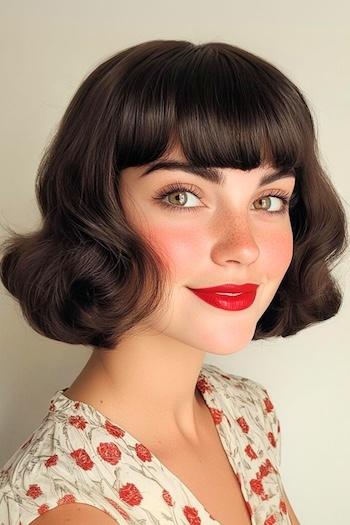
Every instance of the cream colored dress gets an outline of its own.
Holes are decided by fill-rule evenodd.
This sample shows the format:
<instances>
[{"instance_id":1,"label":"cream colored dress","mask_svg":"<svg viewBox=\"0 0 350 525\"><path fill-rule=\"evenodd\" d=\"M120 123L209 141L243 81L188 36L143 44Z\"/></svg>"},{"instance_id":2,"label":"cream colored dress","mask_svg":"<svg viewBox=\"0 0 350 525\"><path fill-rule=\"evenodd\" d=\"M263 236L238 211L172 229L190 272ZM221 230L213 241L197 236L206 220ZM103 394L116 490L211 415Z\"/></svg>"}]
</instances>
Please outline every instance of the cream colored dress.
<instances>
[{"instance_id":1,"label":"cream colored dress","mask_svg":"<svg viewBox=\"0 0 350 525\"><path fill-rule=\"evenodd\" d=\"M0 470L0 525L28 525L40 515L57 506L75 502L91 505L106 512L121 525L151 524L158 525L219 525L183 482L127 431L106 417L90 405L67 398L64 393L67 388L55 392L49 404L48 413L26 442L13 455ZM251 525L291 525L282 491L283 487L279 470L281 453L280 426L274 407L265 388L251 379L227 373L212 364L204 364L199 375L197 385L211 413L224 449L241 486L241 491L251 517Z\"/></svg>"}]
</instances>

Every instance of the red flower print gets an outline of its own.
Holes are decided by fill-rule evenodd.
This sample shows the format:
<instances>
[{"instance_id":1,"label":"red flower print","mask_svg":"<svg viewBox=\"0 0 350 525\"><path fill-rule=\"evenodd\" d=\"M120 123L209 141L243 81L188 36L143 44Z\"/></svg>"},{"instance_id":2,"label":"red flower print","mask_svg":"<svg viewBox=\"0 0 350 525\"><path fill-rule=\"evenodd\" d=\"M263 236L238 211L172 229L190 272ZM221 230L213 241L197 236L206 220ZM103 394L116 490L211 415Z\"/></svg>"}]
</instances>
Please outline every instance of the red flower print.
<instances>
[{"instance_id":1,"label":"red flower print","mask_svg":"<svg viewBox=\"0 0 350 525\"><path fill-rule=\"evenodd\" d=\"M77 428L80 429L84 430L87 424L87 421L81 416L70 416L68 419L68 423Z\"/></svg>"},{"instance_id":2,"label":"red flower print","mask_svg":"<svg viewBox=\"0 0 350 525\"><path fill-rule=\"evenodd\" d=\"M122 487L119 491L119 495L121 499L127 503L132 506L135 506L140 504L143 498L140 492L136 486L132 483L128 483Z\"/></svg>"},{"instance_id":3,"label":"red flower print","mask_svg":"<svg viewBox=\"0 0 350 525\"><path fill-rule=\"evenodd\" d=\"M58 505L68 504L71 503L75 503L76 501L76 499L74 495L70 494L67 494L58 500Z\"/></svg>"},{"instance_id":4,"label":"red flower print","mask_svg":"<svg viewBox=\"0 0 350 525\"><path fill-rule=\"evenodd\" d=\"M151 453L147 447L140 443L138 444L136 444L135 448L137 456L143 461L152 461L152 457Z\"/></svg>"},{"instance_id":5,"label":"red flower print","mask_svg":"<svg viewBox=\"0 0 350 525\"><path fill-rule=\"evenodd\" d=\"M54 466L56 465L58 461L58 457L56 453L55 455L50 456L45 462L45 466L48 467Z\"/></svg>"},{"instance_id":6,"label":"red flower print","mask_svg":"<svg viewBox=\"0 0 350 525\"><path fill-rule=\"evenodd\" d=\"M104 498L107 500L117 511L118 509L119 514L121 514L124 518L128 520L129 519L129 515L120 507L118 503L111 499L107 497Z\"/></svg>"},{"instance_id":7,"label":"red flower print","mask_svg":"<svg viewBox=\"0 0 350 525\"><path fill-rule=\"evenodd\" d=\"M80 407L80 401L79 403L78 401L74 403L74 407L75 409L79 409Z\"/></svg>"},{"instance_id":8,"label":"red flower print","mask_svg":"<svg viewBox=\"0 0 350 525\"><path fill-rule=\"evenodd\" d=\"M31 484L29 487L29 488L26 493L26 495L31 497L31 498L35 499L41 495L43 494L43 493L40 487L36 484Z\"/></svg>"},{"instance_id":9,"label":"red flower print","mask_svg":"<svg viewBox=\"0 0 350 525\"><path fill-rule=\"evenodd\" d=\"M169 492L165 489L162 492L162 496L165 502L170 506L174 506L174 502Z\"/></svg>"},{"instance_id":10,"label":"red flower print","mask_svg":"<svg viewBox=\"0 0 350 525\"><path fill-rule=\"evenodd\" d=\"M120 438L118 437L123 437L125 433L124 430L123 430L117 426L111 423L110 421L106 420L104 425L106 430L112 435L115 437Z\"/></svg>"},{"instance_id":11,"label":"red flower print","mask_svg":"<svg viewBox=\"0 0 350 525\"><path fill-rule=\"evenodd\" d=\"M50 402L49 409L47 409L51 412L54 412L56 409L55 404L52 402Z\"/></svg>"},{"instance_id":12,"label":"red flower print","mask_svg":"<svg viewBox=\"0 0 350 525\"><path fill-rule=\"evenodd\" d=\"M223 411L212 407L208 407L210 408L211 415L215 424L216 425L220 423L221 423L222 419Z\"/></svg>"},{"instance_id":13,"label":"red flower print","mask_svg":"<svg viewBox=\"0 0 350 525\"><path fill-rule=\"evenodd\" d=\"M249 426L245 420L243 416L241 416L236 420L240 426L242 430L244 433L248 433L249 431Z\"/></svg>"},{"instance_id":14,"label":"red flower print","mask_svg":"<svg viewBox=\"0 0 350 525\"><path fill-rule=\"evenodd\" d=\"M41 515L48 511L49 510L49 506L47 504L43 504L39 507L38 508L38 514Z\"/></svg>"},{"instance_id":15,"label":"red flower print","mask_svg":"<svg viewBox=\"0 0 350 525\"><path fill-rule=\"evenodd\" d=\"M205 391L212 392L213 388L213 386L209 383L208 382L206 378L200 375L198 380L197 381L196 385L199 391L202 393L207 392Z\"/></svg>"},{"instance_id":16,"label":"red flower print","mask_svg":"<svg viewBox=\"0 0 350 525\"><path fill-rule=\"evenodd\" d=\"M264 525L274 525L276 523L276 519L274 515L270 515L264 522Z\"/></svg>"},{"instance_id":17,"label":"red flower print","mask_svg":"<svg viewBox=\"0 0 350 525\"><path fill-rule=\"evenodd\" d=\"M261 481L257 479L252 479L250 482L251 490L252 488L253 492L259 495L261 495L264 491L264 489Z\"/></svg>"},{"instance_id":18,"label":"red flower print","mask_svg":"<svg viewBox=\"0 0 350 525\"><path fill-rule=\"evenodd\" d=\"M245 451L249 458L252 459L256 459L258 457L254 450L253 449L250 444L246 446Z\"/></svg>"},{"instance_id":19,"label":"red flower print","mask_svg":"<svg viewBox=\"0 0 350 525\"><path fill-rule=\"evenodd\" d=\"M118 505L117 504L116 508L121 516L127 520L130 520L130 517L128 513Z\"/></svg>"},{"instance_id":20,"label":"red flower print","mask_svg":"<svg viewBox=\"0 0 350 525\"><path fill-rule=\"evenodd\" d=\"M270 432L267 434L269 441L273 447L276 447L276 441L274 436L272 432Z\"/></svg>"},{"instance_id":21,"label":"red flower print","mask_svg":"<svg viewBox=\"0 0 350 525\"><path fill-rule=\"evenodd\" d=\"M103 459L109 463L114 465L118 463L120 459L121 455L121 453L119 448L116 444L109 442L111 443L102 443L97 447L97 451L102 458Z\"/></svg>"},{"instance_id":22,"label":"red flower print","mask_svg":"<svg viewBox=\"0 0 350 525\"><path fill-rule=\"evenodd\" d=\"M265 405L265 408L267 412L269 412L273 411L274 407L274 406L271 401L269 397L265 397L263 401L264 401Z\"/></svg>"},{"instance_id":23,"label":"red flower print","mask_svg":"<svg viewBox=\"0 0 350 525\"><path fill-rule=\"evenodd\" d=\"M279 434L280 431L280 423L278 419L278 423L277 430Z\"/></svg>"},{"instance_id":24,"label":"red flower print","mask_svg":"<svg viewBox=\"0 0 350 525\"><path fill-rule=\"evenodd\" d=\"M269 459L265 459L267 460L261 465L259 469L259 473L257 475L257 479L260 479L267 476L267 475L271 473L275 470Z\"/></svg>"},{"instance_id":25,"label":"red flower print","mask_svg":"<svg viewBox=\"0 0 350 525\"><path fill-rule=\"evenodd\" d=\"M70 456L74 459L75 459L77 465L85 470L90 470L93 466L94 464L87 452L83 449L77 449L71 453L70 452Z\"/></svg>"},{"instance_id":26,"label":"red flower print","mask_svg":"<svg viewBox=\"0 0 350 525\"><path fill-rule=\"evenodd\" d=\"M201 524L201 520L199 516L198 517L198 512L194 507L186 506L183 508L183 512L187 520L190 525L199 525Z\"/></svg>"},{"instance_id":27,"label":"red flower print","mask_svg":"<svg viewBox=\"0 0 350 525\"><path fill-rule=\"evenodd\" d=\"M266 494L265 494L263 485L260 479L254 479L250 480L250 486L254 493L255 493L260 496L261 499L264 500L268 499L268 495Z\"/></svg>"},{"instance_id":28,"label":"red flower print","mask_svg":"<svg viewBox=\"0 0 350 525\"><path fill-rule=\"evenodd\" d=\"M286 503L282 500L280 500L280 504L279 507L281 511L285 514L287 514L287 510Z\"/></svg>"},{"instance_id":29,"label":"red flower print","mask_svg":"<svg viewBox=\"0 0 350 525\"><path fill-rule=\"evenodd\" d=\"M117 503L113 500L105 496L105 499L115 508L117 508Z\"/></svg>"}]
</instances>

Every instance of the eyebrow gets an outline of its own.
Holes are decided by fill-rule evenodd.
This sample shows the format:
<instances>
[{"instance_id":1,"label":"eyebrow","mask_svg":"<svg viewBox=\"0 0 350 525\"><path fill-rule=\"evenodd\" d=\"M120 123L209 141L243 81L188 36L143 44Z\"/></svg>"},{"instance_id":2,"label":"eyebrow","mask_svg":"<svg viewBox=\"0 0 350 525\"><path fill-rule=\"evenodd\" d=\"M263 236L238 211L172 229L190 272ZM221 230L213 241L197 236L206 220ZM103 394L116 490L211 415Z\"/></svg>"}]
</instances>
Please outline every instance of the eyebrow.
<instances>
[{"instance_id":1,"label":"eyebrow","mask_svg":"<svg viewBox=\"0 0 350 525\"><path fill-rule=\"evenodd\" d=\"M188 163L169 160L171 161L159 161L155 163L148 168L139 176L141 177L145 176L152 172L160 170L180 170L203 178L208 181L220 186L224 185L225 177L221 172L214 168L210 167L211 168L198 167ZM264 175L259 182L259 188L282 178L292 177L295 178L295 173L293 169L282 168L278 170Z\"/></svg>"}]
</instances>

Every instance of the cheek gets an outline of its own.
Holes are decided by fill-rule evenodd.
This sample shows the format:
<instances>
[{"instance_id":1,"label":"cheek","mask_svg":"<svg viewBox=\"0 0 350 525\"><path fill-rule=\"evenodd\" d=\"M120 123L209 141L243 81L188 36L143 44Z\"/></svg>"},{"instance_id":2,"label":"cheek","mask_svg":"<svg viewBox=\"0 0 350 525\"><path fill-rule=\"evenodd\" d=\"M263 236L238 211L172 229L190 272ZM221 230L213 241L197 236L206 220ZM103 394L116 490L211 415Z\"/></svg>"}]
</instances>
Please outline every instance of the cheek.
<instances>
[{"instance_id":1,"label":"cheek","mask_svg":"<svg viewBox=\"0 0 350 525\"><path fill-rule=\"evenodd\" d=\"M157 228L153 227L148 238L156 252L160 254L162 259L167 266L171 268L172 275L176 280L187 276L193 272L193 268L195 264L196 256L198 257L201 252L200 245L200 236L197 229L185 228L178 227L176 228Z\"/></svg>"},{"instance_id":2,"label":"cheek","mask_svg":"<svg viewBox=\"0 0 350 525\"><path fill-rule=\"evenodd\" d=\"M291 262L293 255L293 239L292 230L281 231L277 237L272 235L264 241L263 247L260 247L261 249L260 255L263 259L269 275L272 276L286 272Z\"/></svg>"}]
</instances>

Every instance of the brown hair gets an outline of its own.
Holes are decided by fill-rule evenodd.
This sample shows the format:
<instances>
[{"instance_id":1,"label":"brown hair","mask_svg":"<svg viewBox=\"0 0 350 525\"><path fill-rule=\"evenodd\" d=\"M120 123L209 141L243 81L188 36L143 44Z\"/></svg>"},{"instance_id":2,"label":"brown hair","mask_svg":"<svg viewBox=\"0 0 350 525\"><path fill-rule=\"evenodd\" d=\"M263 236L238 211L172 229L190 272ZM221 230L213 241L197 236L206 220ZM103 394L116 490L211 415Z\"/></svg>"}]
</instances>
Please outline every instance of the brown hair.
<instances>
[{"instance_id":1,"label":"brown hair","mask_svg":"<svg viewBox=\"0 0 350 525\"><path fill-rule=\"evenodd\" d=\"M36 193L42 216L42 225L38 231L22 234L14 233L2 244L1 279L7 290L17 299L30 326L44 336L64 342L111 349L117 345L124 333L154 313L167 298L168 270L146 240L140 237L126 221L121 204L118 183L120 171L127 167L147 164L163 156L177 140L187 160L201 167L213 166L251 170L263 164L294 170L296 176L295 191L289 210L294 242L293 259L271 303L258 322L253 340L292 335L306 327L334 316L340 308L343 295L331 274L332 264L345 250L348 244L345 213L340 198L319 162L313 120L305 98L297 87L276 67L252 53L226 43L214 42L196 45L188 41L154 40L132 46L107 59L87 76L73 97L39 165L36 183Z\"/></svg>"}]
</instances>

